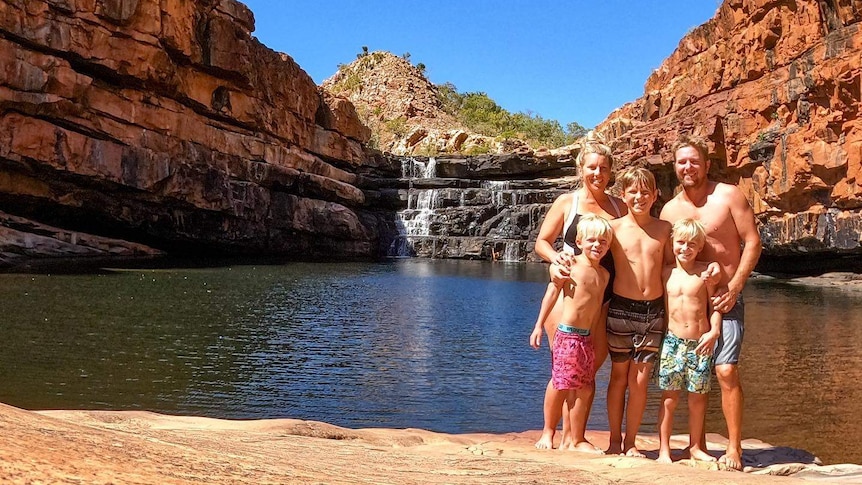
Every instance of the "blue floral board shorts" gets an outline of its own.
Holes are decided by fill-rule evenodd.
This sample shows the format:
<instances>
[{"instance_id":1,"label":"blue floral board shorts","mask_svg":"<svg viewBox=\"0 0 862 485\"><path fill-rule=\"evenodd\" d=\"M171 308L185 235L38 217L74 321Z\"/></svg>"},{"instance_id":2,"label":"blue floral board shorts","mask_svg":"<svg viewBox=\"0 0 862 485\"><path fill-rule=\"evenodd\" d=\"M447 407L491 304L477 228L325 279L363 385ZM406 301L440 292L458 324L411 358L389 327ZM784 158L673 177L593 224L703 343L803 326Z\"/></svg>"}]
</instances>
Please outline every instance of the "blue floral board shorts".
<instances>
[{"instance_id":1,"label":"blue floral board shorts","mask_svg":"<svg viewBox=\"0 0 862 485\"><path fill-rule=\"evenodd\" d=\"M668 330L663 342L659 360L658 385L662 390L673 391L679 391L684 389L691 393L705 394L709 392L711 387L711 377L712 355L696 354L695 349L698 344L697 340L679 338Z\"/></svg>"}]
</instances>

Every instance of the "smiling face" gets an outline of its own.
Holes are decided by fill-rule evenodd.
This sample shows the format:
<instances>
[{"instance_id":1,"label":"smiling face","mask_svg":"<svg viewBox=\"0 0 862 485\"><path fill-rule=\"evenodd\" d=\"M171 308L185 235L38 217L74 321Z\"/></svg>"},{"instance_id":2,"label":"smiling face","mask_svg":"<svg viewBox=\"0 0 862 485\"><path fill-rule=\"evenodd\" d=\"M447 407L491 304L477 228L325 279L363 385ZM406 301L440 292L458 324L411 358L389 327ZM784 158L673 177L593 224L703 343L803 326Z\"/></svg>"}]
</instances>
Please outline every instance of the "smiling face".
<instances>
[{"instance_id":1,"label":"smiling face","mask_svg":"<svg viewBox=\"0 0 862 485\"><path fill-rule=\"evenodd\" d=\"M597 235L588 235L582 238L576 238L576 244L585 256L592 261L597 262L602 259L609 249L610 240L607 234L601 234Z\"/></svg>"},{"instance_id":2,"label":"smiling face","mask_svg":"<svg viewBox=\"0 0 862 485\"><path fill-rule=\"evenodd\" d=\"M657 198L657 190L651 189L644 184L636 183L632 183L625 187L623 194L623 199L630 212L634 215L648 214L653 204Z\"/></svg>"},{"instance_id":3,"label":"smiling face","mask_svg":"<svg viewBox=\"0 0 862 485\"><path fill-rule=\"evenodd\" d=\"M675 160L674 167L677 178L685 189L690 188L697 188L703 186L707 181L707 175L709 168L709 159L705 160L702 154L693 146L682 146L675 153Z\"/></svg>"},{"instance_id":4,"label":"smiling face","mask_svg":"<svg viewBox=\"0 0 862 485\"><path fill-rule=\"evenodd\" d=\"M681 263L691 263L695 261L698 254L703 246L703 242L682 236L675 236L673 239L673 253L677 261Z\"/></svg>"},{"instance_id":5,"label":"smiling face","mask_svg":"<svg viewBox=\"0 0 862 485\"><path fill-rule=\"evenodd\" d=\"M606 156L595 153L589 153L584 155L581 167L581 173L584 186L589 188L591 191L604 192L610 180L610 162Z\"/></svg>"}]
</instances>

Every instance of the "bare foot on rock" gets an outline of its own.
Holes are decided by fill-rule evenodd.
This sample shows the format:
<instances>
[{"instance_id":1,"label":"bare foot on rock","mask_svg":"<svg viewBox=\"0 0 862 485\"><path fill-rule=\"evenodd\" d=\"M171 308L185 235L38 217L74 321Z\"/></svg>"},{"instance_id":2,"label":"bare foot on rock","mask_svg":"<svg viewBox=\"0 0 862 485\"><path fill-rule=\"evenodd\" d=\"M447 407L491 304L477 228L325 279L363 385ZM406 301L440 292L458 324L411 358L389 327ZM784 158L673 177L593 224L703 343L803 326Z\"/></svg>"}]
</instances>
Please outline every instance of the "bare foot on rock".
<instances>
[{"instance_id":1,"label":"bare foot on rock","mask_svg":"<svg viewBox=\"0 0 862 485\"><path fill-rule=\"evenodd\" d=\"M625 452L625 456L630 457L646 458L646 456L638 450L636 446L631 446L627 448Z\"/></svg>"},{"instance_id":2,"label":"bare foot on rock","mask_svg":"<svg viewBox=\"0 0 862 485\"><path fill-rule=\"evenodd\" d=\"M601 448L597 447L588 441L582 441L569 448L570 450L602 455L605 454Z\"/></svg>"},{"instance_id":3,"label":"bare foot on rock","mask_svg":"<svg viewBox=\"0 0 862 485\"><path fill-rule=\"evenodd\" d=\"M667 454L660 453L660 454L656 460L656 462L666 464L671 464L674 462L673 461L669 453Z\"/></svg>"},{"instance_id":4,"label":"bare foot on rock","mask_svg":"<svg viewBox=\"0 0 862 485\"><path fill-rule=\"evenodd\" d=\"M727 450L727 452L718 459L718 463L724 464L728 469L740 471L742 470L742 462L740 453L733 450Z\"/></svg>"},{"instance_id":5,"label":"bare foot on rock","mask_svg":"<svg viewBox=\"0 0 862 485\"><path fill-rule=\"evenodd\" d=\"M701 461L711 462L715 462L716 458L704 451L698 448L689 448L689 455L691 459Z\"/></svg>"},{"instance_id":6,"label":"bare foot on rock","mask_svg":"<svg viewBox=\"0 0 862 485\"><path fill-rule=\"evenodd\" d=\"M553 443L554 433L549 433L543 432L542 436L541 436L540 440L535 443L535 447L538 449L553 449Z\"/></svg>"}]
</instances>

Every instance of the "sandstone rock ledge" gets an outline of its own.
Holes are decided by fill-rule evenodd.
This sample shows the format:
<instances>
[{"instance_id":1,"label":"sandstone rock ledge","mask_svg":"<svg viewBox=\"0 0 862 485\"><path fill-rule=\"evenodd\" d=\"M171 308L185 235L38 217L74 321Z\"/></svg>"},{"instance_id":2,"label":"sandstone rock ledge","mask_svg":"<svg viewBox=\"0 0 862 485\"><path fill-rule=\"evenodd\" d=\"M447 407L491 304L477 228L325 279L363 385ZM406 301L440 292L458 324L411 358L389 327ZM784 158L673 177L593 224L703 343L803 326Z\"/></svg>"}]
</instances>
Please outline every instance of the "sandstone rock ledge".
<instances>
[{"instance_id":1,"label":"sandstone rock ledge","mask_svg":"<svg viewBox=\"0 0 862 485\"><path fill-rule=\"evenodd\" d=\"M760 472L780 469L797 475L780 478L752 473L709 470L701 466L660 465L651 460L605 456L592 456L574 452L538 451L531 446L538 437L538 431L497 435L485 434L448 435L413 429L347 429L317 422L288 419L236 421L162 415L146 412L47 411L31 412L0 404L0 483L175 484L198 483L219 484L304 483L348 484L365 483L417 484L422 483L574 483L585 484L632 483L667 484L714 482L752 484L803 483L802 478L846 483L862 477L862 468L855 465L829 467L789 462L817 461L807 452L772 447L759 442L746 442L746 463L761 466ZM590 432L589 438L601 446L608 444L606 432ZM657 448L657 439L647 436L641 444L646 451ZM710 436L714 449L721 448L715 436Z\"/></svg>"}]
</instances>

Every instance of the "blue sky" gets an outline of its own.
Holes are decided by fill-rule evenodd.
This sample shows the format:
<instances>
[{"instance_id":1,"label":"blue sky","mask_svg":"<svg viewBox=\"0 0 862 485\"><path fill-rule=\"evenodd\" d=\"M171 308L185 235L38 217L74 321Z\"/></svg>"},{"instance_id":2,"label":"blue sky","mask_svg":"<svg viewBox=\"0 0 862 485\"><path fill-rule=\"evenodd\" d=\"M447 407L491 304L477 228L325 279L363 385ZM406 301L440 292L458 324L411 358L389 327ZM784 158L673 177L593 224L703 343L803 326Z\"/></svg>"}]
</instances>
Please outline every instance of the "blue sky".
<instances>
[{"instance_id":1,"label":"blue sky","mask_svg":"<svg viewBox=\"0 0 862 485\"><path fill-rule=\"evenodd\" d=\"M338 64L351 62L364 45L372 51L385 50L400 55L409 52L412 63L426 64L426 74L433 83L452 82L460 92L484 91L502 107L513 112L528 112L559 121L563 127L573 120L589 128L602 121L612 110L641 96L646 79L674 50L685 33L712 18L719 4L716 0L463 0L459 2L399 0L241 0L253 10L256 22L255 36L271 49L289 54L318 84L336 72Z\"/></svg>"}]
</instances>

